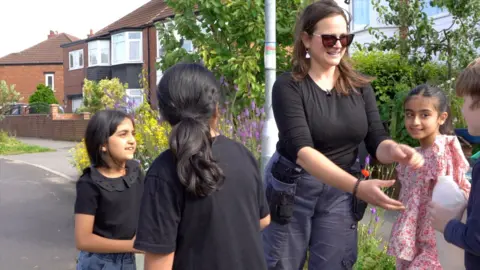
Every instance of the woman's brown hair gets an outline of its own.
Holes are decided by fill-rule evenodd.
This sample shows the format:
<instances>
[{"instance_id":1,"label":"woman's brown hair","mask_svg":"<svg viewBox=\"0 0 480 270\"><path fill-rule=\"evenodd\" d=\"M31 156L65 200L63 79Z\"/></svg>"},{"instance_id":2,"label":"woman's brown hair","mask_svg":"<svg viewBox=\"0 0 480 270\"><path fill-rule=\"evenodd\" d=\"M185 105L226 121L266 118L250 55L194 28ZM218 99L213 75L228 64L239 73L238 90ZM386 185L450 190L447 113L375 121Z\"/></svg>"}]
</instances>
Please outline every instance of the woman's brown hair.
<instances>
[{"instance_id":1,"label":"woman's brown hair","mask_svg":"<svg viewBox=\"0 0 480 270\"><path fill-rule=\"evenodd\" d=\"M302 40L302 34L306 33L311 37L315 30L315 26L320 20L337 15L341 15L346 21L348 26L350 23L350 14L347 19L346 13L349 13L343 9L333 0L320 0L309 5L304 9L296 24L295 42L293 52L293 73L292 71L293 77L297 80L301 80L306 77L310 68L310 59L305 58L307 50ZM345 53L338 66L339 77L335 84L336 91L342 94L347 95L358 88L363 87L371 82L373 78L365 76L355 71L351 63L347 50Z\"/></svg>"}]
</instances>

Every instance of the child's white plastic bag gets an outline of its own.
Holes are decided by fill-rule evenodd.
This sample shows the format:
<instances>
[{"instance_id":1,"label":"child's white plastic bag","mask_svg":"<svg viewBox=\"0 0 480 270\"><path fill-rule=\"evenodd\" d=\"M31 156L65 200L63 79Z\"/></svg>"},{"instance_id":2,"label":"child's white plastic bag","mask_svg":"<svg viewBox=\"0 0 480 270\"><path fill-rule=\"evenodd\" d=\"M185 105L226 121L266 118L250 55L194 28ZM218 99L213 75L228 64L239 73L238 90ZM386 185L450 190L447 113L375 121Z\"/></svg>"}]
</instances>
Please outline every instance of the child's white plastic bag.
<instances>
[{"instance_id":1,"label":"child's white plastic bag","mask_svg":"<svg viewBox=\"0 0 480 270\"><path fill-rule=\"evenodd\" d=\"M454 180L452 176L439 176L436 184L433 190L432 199L433 202L442 206L450 209L462 211L463 212L458 214L462 215L466 205L467 201L463 191L460 189L458 185Z\"/></svg>"}]
</instances>

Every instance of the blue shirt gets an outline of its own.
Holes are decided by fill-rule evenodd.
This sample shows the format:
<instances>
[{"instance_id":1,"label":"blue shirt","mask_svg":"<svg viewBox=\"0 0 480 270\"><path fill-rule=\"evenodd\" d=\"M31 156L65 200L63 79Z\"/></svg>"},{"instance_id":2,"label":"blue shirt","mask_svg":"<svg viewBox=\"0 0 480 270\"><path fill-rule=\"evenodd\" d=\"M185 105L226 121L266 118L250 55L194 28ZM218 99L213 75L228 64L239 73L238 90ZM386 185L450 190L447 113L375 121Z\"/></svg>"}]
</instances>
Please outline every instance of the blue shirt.
<instances>
[{"instance_id":1,"label":"blue shirt","mask_svg":"<svg viewBox=\"0 0 480 270\"><path fill-rule=\"evenodd\" d=\"M480 269L480 182L480 162L477 162L474 166L472 173L472 185L467 207L467 220L465 225L461 221L454 219L449 221L445 228L444 237L446 241L459 247L465 250L465 266L467 270Z\"/></svg>"}]
</instances>

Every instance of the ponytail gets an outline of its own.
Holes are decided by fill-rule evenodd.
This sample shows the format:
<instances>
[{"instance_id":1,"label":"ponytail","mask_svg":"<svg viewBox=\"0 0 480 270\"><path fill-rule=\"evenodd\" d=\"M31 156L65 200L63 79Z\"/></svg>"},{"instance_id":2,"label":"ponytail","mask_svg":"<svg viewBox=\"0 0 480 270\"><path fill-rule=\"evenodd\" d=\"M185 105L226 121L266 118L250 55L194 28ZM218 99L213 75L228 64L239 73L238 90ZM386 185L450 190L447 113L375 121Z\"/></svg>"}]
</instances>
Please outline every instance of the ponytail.
<instances>
[{"instance_id":1,"label":"ponytail","mask_svg":"<svg viewBox=\"0 0 480 270\"><path fill-rule=\"evenodd\" d=\"M184 118L173 127L169 139L169 146L176 158L177 166L177 172L180 182L184 185L188 192L192 193L198 196L207 196L220 188L224 181L223 173L213 157L212 148L213 141L208 123L190 117Z\"/></svg>"},{"instance_id":2,"label":"ponytail","mask_svg":"<svg viewBox=\"0 0 480 270\"><path fill-rule=\"evenodd\" d=\"M447 135L452 135L456 134L454 132L453 118L451 112L450 106L447 105L447 107L446 111L448 114L448 115L445 121L439 128L439 130L440 134Z\"/></svg>"}]
</instances>

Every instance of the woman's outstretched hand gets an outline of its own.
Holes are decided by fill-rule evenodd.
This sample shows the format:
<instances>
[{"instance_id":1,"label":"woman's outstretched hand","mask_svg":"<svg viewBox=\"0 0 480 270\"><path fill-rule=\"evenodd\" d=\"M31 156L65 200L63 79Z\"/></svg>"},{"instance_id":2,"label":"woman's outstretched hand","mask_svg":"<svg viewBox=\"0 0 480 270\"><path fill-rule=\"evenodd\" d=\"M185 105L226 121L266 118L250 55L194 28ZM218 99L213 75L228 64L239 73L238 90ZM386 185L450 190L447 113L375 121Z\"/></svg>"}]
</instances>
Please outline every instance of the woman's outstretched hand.
<instances>
[{"instance_id":1,"label":"woman's outstretched hand","mask_svg":"<svg viewBox=\"0 0 480 270\"><path fill-rule=\"evenodd\" d=\"M403 144L397 144L397 145L391 148L390 154L393 161L397 162L401 164L410 166L413 168L419 168L423 166L424 162L423 156L419 153L413 148L407 145Z\"/></svg>"},{"instance_id":2,"label":"woman's outstretched hand","mask_svg":"<svg viewBox=\"0 0 480 270\"><path fill-rule=\"evenodd\" d=\"M395 180L383 180L373 179L371 180L361 181L358 186L357 193L357 197L362 200L370 204L389 210L404 210L405 208L403 204L399 201L393 199L386 195L380 188L386 188L392 186L395 182Z\"/></svg>"}]
</instances>

